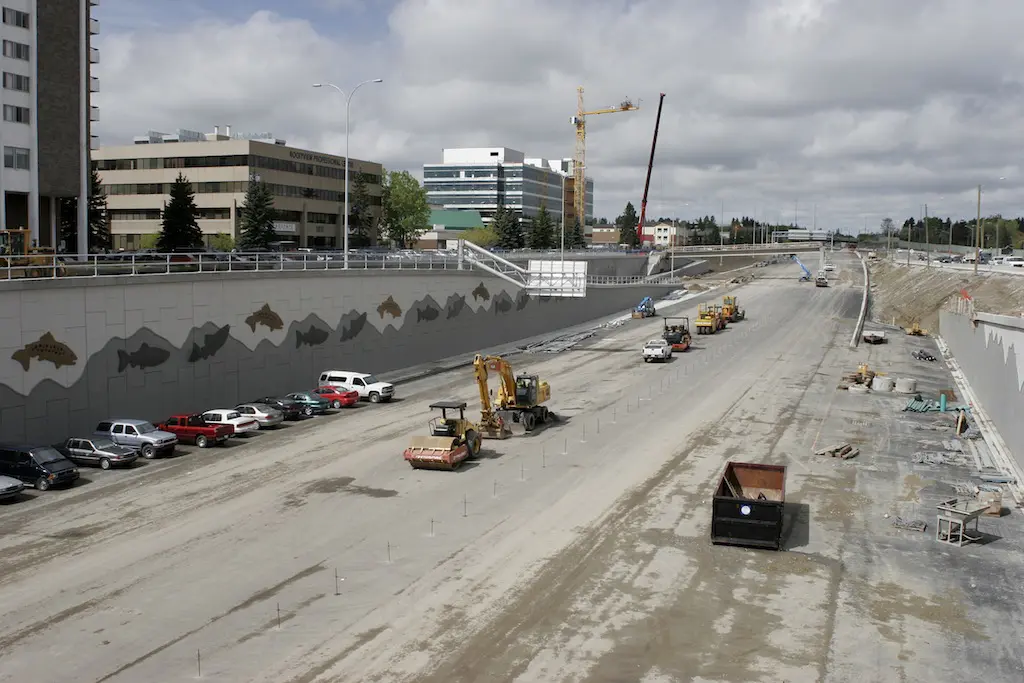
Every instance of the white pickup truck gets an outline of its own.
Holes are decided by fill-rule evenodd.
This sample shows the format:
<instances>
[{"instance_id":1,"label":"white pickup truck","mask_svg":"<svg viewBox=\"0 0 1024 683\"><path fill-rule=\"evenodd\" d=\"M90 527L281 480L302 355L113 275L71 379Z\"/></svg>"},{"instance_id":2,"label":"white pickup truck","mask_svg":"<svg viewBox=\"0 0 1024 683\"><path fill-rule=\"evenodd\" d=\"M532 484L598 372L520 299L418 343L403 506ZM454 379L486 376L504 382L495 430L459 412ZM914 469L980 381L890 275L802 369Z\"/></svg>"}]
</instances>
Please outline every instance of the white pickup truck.
<instances>
[{"instance_id":1,"label":"white pickup truck","mask_svg":"<svg viewBox=\"0 0 1024 683\"><path fill-rule=\"evenodd\" d=\"M642 352L644 362L659 361L667 361L672 355L672 346L665 339L653 339L645 343Z\"/></svg>"}]
</instances>

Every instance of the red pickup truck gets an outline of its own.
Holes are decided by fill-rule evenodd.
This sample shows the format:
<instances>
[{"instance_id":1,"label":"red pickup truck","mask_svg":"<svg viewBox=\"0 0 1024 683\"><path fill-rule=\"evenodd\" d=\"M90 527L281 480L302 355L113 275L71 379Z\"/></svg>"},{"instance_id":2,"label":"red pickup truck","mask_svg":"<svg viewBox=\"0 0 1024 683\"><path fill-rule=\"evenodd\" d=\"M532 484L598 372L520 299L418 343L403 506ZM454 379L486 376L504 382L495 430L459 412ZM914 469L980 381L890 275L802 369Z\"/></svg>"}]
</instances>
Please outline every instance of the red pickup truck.
<instances>
[{"instance_id":1,"label":"red pickup truck","mask_svg":"<svg viewBox=\"0 0 1024 683\"><path fill-rule=\"evenodd\" d=\"M174 434L178 437L179 441L193 443L202 449L215 444L223 445L234 432L234 428L230 425L216 425L206 422L201 415L197 414L189 415L174 415L158 425L158 429Z\"/></svg>"}]
</instances>

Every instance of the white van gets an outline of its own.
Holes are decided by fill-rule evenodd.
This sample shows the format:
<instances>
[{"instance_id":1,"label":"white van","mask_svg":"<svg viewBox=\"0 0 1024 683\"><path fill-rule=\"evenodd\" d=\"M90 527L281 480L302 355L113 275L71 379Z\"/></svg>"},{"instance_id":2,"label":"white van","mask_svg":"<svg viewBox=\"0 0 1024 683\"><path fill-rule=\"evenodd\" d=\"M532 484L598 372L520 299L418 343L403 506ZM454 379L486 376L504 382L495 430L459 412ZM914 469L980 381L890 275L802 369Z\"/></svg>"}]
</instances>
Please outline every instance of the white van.
<instances>
[{"instance_id":1,"label":"white van","mask_svg":"<svg viewBox=\"0 0 1024 683\"><path fill-rule=\"evenodd\" d=\"M348 371L334 370L329 370L321 373L319 377L318 386L334 387L340 389L357 391L361 399L365 399L375 403L390 401L395 396L394 386L390 383L380 381L371 374Z\"/></svg>"}]
</instances>

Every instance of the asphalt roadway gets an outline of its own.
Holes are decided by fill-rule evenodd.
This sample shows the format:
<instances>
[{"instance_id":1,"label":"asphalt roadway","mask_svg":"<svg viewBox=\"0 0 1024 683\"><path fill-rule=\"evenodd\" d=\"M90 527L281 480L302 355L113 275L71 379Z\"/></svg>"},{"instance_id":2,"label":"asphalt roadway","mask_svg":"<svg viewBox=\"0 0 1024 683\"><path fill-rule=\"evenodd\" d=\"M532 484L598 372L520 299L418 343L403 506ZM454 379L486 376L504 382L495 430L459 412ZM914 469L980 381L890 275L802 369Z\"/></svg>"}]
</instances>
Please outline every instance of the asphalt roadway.
<instances>
[{"instance_id":1,"label":"asphalt roadway","mask_svg":"<svg viewBox=\"0 0 1024 683\"><path fill-rule=\"evenodd\" d=\"M835 389L836 378L865 354L845 349L860 304L859 263L840 257L843 278L827 289L795 281L799 270L791 264L759 269L766 277L735 289L748 317L662 365L642 363L639 346L661 332L661 318L628 321L568 352L514 356L515 369L540 373L552 386L551 406L563 420L529 436L487 443L483 459L457 472L413 471L400 457L409 435L425 433L429 402L446 397L477 401L470 369L464 368L403 384L393 405L365 406L242 439L223 449L190 452L123 472L85 471L87 483L0 507L0 681L153 682L194 680L281 683L341 681L840 681L961 680L960 663L979 680L1020 680L1024 625L1010 617L1015 601L971 599L955 565L973 556L989 558L1001 589L1021 583L1020 550L994 544L946 552L916 538L884 551L876 540L896 533L878 521L894 499L918 495L899 474L904 463L883 459L887 427L858 460L838 462L809 455L813 448L857 429L846 410L873 416L879 406ZM776 553L709 545L710 492L729 459L788 463L790 512L785 551ZM677 306L693 320L698 299ZM952 555L940 568L930 563L935 552Z\"/></svg>"}]
</instances>

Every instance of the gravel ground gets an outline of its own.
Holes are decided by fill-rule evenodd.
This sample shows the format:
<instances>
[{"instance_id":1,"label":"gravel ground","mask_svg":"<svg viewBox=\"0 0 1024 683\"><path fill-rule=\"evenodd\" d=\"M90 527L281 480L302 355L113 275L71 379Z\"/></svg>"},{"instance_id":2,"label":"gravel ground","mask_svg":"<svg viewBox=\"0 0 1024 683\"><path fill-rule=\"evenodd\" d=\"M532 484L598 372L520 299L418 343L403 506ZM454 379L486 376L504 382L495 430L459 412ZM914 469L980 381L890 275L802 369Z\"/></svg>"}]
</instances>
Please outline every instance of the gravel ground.
<instances>
[{"instance_id":1,"label":"gravel ground","mask_svg":"<svg viewBox=\"0 0 1024 683\"><path fill-rule=\"evenodd\" d=\"M1021 680L1024 626L1007 598L1024 577L1015 514L982 523L993 535L988 544L947 551L926 535L894 531L881 515L913 500L926 521L932 497L943 495L941 475L910 464L907 441L919 437L889 397L835 392L837 378L860 362L911 362L902 338L885 347L850 352L846 347L860 292L842 279L827 290L796 281L793 265L757 269L765 276L735 289L748 317L661 365L641 363L639 344L661 332L661 320L631 320L561 354L515 355L514 367L539 373L553 385L551 406L563 420L529 436L486 443L485 457L456 473L411 470L400 456L409 435L423 433L432 399L477 397L467 368L403 384L392 405L364 406L239 440L224 448L190 452L123 472L86 471L86 481L69 491L53 491L0 507L0 681L175 681L202 680L307 683L334 681L886 681ZM709 545L710 495L724 462L731 459L789 464L786 553L763 552ZM825 442L856 439L863 445L857 460L836 461L811 455ZM661 313L695 315L696 299ZM860 267L842 257L843 271Z\"/></svg>"}]
</instances>

